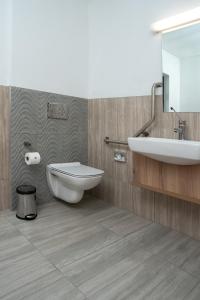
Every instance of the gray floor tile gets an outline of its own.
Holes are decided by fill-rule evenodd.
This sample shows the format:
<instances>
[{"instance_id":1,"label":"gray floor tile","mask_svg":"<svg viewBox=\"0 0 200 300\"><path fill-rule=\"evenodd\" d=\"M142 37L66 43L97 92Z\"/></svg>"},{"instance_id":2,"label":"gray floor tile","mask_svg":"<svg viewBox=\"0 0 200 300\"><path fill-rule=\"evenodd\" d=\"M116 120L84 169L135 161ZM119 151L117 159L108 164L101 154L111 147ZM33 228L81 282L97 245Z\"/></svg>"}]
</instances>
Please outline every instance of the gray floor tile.
<instances>
[{"instance_id":1,"label":"gray floor tile","mask_svg":"<svg viewBox=\"0 0 200 300\"><path fill-rule=\"evenodd\" d=\"M87 217L84 217L77 212L72 213L51 215L41 218L29 223L24 223L17 225L17 227L23 235L27 237L35 247L40 250L42 254L55 264L59 266L72 262L74 260L86 255L119 239L120 238L116 234L91 220Z\"/></svg>"},{"instance_id":2,"label":"gray floor tile","mask_svg":"<svg viewBox=\"0 0 200 300\"><path fill-rule=\"evenodd\" d=\"M109 218L104 218L106 219L102 220L102 225L108 228L114 227L116 225L121 222L123 222L123 220L127 218L132 216L133 218L133 213L130 212L126 210L118 209L116 213L116 214L111 215Z\"/></svg>"},{"instance_id":3,"label":"gray floor tile","mask_svg":"<svg viewBox=\"0 0 200 300\"><path fill-rule=\"evenodd\" d=\"M131 234L126 237L126 239L135 244L136 247L140 248L153 252L154 246L156 249L156 243L171 231L170 229L160 225L152 223L147 226L146 226L140 230L136 231L136 232Z\"/></svg>"},{"instance_id":4,"label":"gray floor tile","mask_svg":"<svg viewBox=\"0 0 200 300\"><path fill-rule=\"evenodd\" d=\"M53 203L46 205L42 205L39 210L39 215L37 219L29 224L25 221L15 220L15 226L29 239L33 242L36 242L45 238L51 237L56 234L60 232L64 231L68 232L76 227L80 224L86 224L90 222L91 226L92 226L119 211L117 208L109 207L105 208L105 203L101 204L97 200L97 207L95 211L94 207L95 203L93 198L93 204L90 199L89 206L86 210L79 206L77 207L71 206L58 202ZM43 229L41 232L41 227Z\"/></svg>"},{"instance_id":5,"label":"gray floor tile","mask_svg":"<svg viewBox=\"0 0 200 300\"><path fill-rule=\"evenodd\" d=\"M73 231L77 232L79 230L90 227L98 226L99 220L106 218L109 214L114 213L108 208L108 212L102 211L98 213L93 214L87 217L79 216L74 213L64 214L60 214L53 216L44 217L36 222L29 225L23 223L16 226L22 234L26 236L26 238L30 240L36 246L45 241L48 241L48 239L53 239L60 235L65 234L69 234ZM105 228L100 225L100 226L106 230ZM41 232L41 227L43 229Z\"/></svg>"},{"instance_id":6,"label":"gray floor tile","mask_svg":"<svg viewBox=\"0 0 200 300\"><path fill-rule=\"evenodd\" d=\"M0 238L0 266L6 262L20 255L34 251L35 251L35 249L27 240L24 236L20 235L20 234L18 231L14 230L13 231L6 234L6 236Z\"/></svg>"},{"instance_id":7,"label":"gray floor tile","mask_svg":"<svg viewBox=\"0 0 200 300\"><path fill-rule=\"evenodd\" d=\"M32 250L32 252L29 248L29 251L25 253L16 255L8 260L1 261L0 266L0 297L2 297L16 289L37 279L42 276L47 274L55 269L47 260L38 253L38 251Z\"/></svg>"},{"instance_id":8,"label":"gray floor tile","mask_svg":"<svg viewBox=\"0 0 200 300\"><path fill-rule=\"evenodd\" d=\"M200 248L200 242L192 239L183 234L179 233L175 231L170 231L170 232L163 236L164 237L155 241L151 248L148 249L153 253L157 253L172 263L178 266L182 266L183 264L187 262L188 258L190 258L195 250Z\"/></svg>"},{"instance_id":9,"label":"gray floor tile","mask_svg":"<svg viewBox=\"0 0 200 300\"><path fill-rule=\"evenodd\" d=\"M85 194L83 199L78 204L74 205L68 205L68 209L69 209L72 211L78 212L83 216L87 216L94 213L100 212L100 211L105 209L111 207L111 205L105 202L90 196L90 195Z\"/></svg>"},{"instance_id":10,"label":"gray floor tile","mask_svg":"<svg viewBox=\"0 0 200 300\"><path fill-rule=\"evenodd\" d=\"M102 223L103 226L105 221L109 220L115 216L119 216L119 215L121 212L121 210L117 208L113 207L106 207L108 208L104 208L98 211L94 212L87 216L87 219L94 222L101 223ZM126 211L125 214L128 214Z\"/></svg>"},{"instance_id":11,"label":"gray floor tile","mask_svg":"<svg viewBox=\"0 0 200 300\"><path fill-rule=\"evenodd\" d=\"M73 230L72 229L69 233L65 232L61 233L55 237L43 242L36 245L39 250L53 263L59 268L63 267L63 266L91 253L112 243L119 239L117 235L110 231L100 226L93 226L92 227L90 223L88 226L82 226Z\"/></svg>"},{"instance_id":12,"label":"gray floor tile","mask_svg":"<svg viewBox=\"0 0 200 300\"><path fill-rule=\"evenodd\" d=\"M182 269L186 271L192 275L196 277L200 280L200 247L198 246L191 254L183 263L181 266Z\"/></svg>"},{"instance_id":13,"label":"gray floor tile","mask_svg":"<svg viewBox=\"0 0 200 300\"><path fill-rule=\"evenodd\" d=\"M54 234L56 234L65 230L68 231L72 229L78 225L82 221L87 222L87 219L79 216L68 213L64 212L66 213L56 213L58 214L42 217L44 218L36 219L30 223L21 222L15 225L18 230L29 239L34 242L40 239L48 238L48 235L51 234L50 237Z\"/></svg>"},{"instance_id":14,"label":"gray floor tile","mask_svg":"<svg viewBox=\"0 0 200 300\"><path fill-rule=\"evenodd\" d=\"M195 280L189 275L185 273L167 262L163 262L159 257L150 257L147 261L139 265L124 275L102 289L88 294L89 299L101 300L105 299L108 300L124 300L161 299L183 299L184 296L189 293L196 284ZM176 279L177 285L173 286L173 283Z\"/></svg>"},{"instance_id":15,"label":"gray floor tile","mask_svg":"<svg viewBox=\"0 0 200 300\"><path fill-rule=\"evenodd\" d=\"M22 286L18 289L14 290L2 298L5 300L16 300L28 299L28 297L34 294L43 289L47 288L52 284L56 282L61 278L63 278L63 276L60 271L54 270L56 271L53 271L44 276L40 277L37 279L30 282L29 283Z\"/></svg>"},{"instance_id":16,"label":"gray floor tile","mask_svg":"<svg viewBox=\"0 0 200 300\"><path fill-rule=\"evenodd\" d=\"M2 217L6 217L10 215L10 214L14 214L13 213L11 210L7 209L6 209L2 211L0 211L0 219Z\"/></svg>"},{"instance_id":17,"label":"gray floor tile","mask_svg":"<svg viewBox=\"0 0 200 300\"><path fill-rule=\"evenodd\" d=\"M200 298L200 284L199 284L183 299L186 300L199 300Z\"/></svg>"},{"instance_id":18,"label":"gray floor tile","mask_svg":"<svg viewBox=\"0 0 200 300\"><path fill-rule=\"evenodd\" d=\"M121 212L118 214L116 214L110 218L109 219L109 220L102 221L102 225L108 228L114 232L121 236L125 236L131 233L135 232L152 223L151 221L147 220L144 219L133 214Z\"/></svg>"},{"instance_id":19,"label":"gray floor tile","mask_svg":"<svg viewBox=\"0 0 200 300\"><path fill-rule=\"evenodd\" d=\"M24 299L31 300L79 300L83 300L87 298L77 289L70 283L68 282L66 278L62 278L57 281L52 283L48 286L43 288L36 292L31 295L25 297Z\"/></svg>"},{"instance_id":20,"label":"gray floor tile","mask_svg":"<svg viewBox=\"0 0 200 300\"><path fill-rule=\"evenodd\" d=\"M175 267L171 269L171 271L161 283L157 286L151 292L146 295L144 299L149 300L161 300L159 299L165 300L174 299L179 300L188 299L187 297L195 286L196 286L197 282L194 278L187 273Z\"/></svg>"},{"instance_id":21,"label":"gray floor tile","mask_svg":"<svg viewBox=\"0 0 200 300\"><path fill-rule=\"evenodd\" d=\"M129 271L149 257L151 254L143 250L135 251L134 245L124 240L121 240L116 242L111 245L104 248L73 263L68 265L61 268L62 272L66 275L69 280L77 286L84 292L87 292L97 290L107 285L108 283L113 281Z\"/></svg>"},{"instance_id":22,"label":"gray floor tile","mask_svg":"<svg viewBox=\"0 0 200 300\"><path fill-rule=\"evenodd\" d=\"M167 299L171 300L178 299L190 300L200 299L200 288L198 284L200 280L200 242L158 224L153 224L126 211L111 206L101 201L86 195L85 199L77 205L68 205L60 200L40 206L38 218L32 222L23 221L16 219L15 212L8 211L0 213L0 298L5 300L40 299L66 299L81 300L86 298L92 300L136 300L140 299L157 300Z\"/></svg>"},{"instance_id":23,"label":"gray floor tile","mask_svg":"<svg viewBox=\"0 0 200 300\"><path fill-rule=\"evenodd\" d=\"M8 232L13 231L14 227L12 225L9 221L7 216L2 214L0 216L0 229L1 227L0 233L0 237L4 237Z\"/></svg>"},{"instance_id":24,"label":"gray floor tile","mask_svg":"<svg viewBox=\"0 0 200 300\"><path fill-rule=\"evenodd\" d=\"M45 217L51 216L57 214L66 212L66 214L68 210L68 206L64 202L55 200L55 201L41 205L38 208L38 219Z\"/></svg>"}]
</instances>

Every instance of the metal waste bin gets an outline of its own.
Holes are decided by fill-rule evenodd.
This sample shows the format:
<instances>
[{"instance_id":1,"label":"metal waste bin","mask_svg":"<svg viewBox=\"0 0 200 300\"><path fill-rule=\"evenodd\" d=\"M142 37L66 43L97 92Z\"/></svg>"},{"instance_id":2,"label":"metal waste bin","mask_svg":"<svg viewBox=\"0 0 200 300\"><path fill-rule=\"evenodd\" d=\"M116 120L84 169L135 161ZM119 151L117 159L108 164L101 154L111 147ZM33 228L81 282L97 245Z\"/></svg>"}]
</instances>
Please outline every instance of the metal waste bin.
<instances>
[{"instance_id":1,"label":"metal waste bin","mask_svg":"<svg viewBox=\"0 0 200 300\"><path fill-rule=\"evenodd\" d=\"M16 217L20 219L27 220L32 220L36 218L37 217L36 198L36 189L34 186L28 185L19 185L16 190L18 197L17 206L17 210Z\"/></svg>"}]
</instances>

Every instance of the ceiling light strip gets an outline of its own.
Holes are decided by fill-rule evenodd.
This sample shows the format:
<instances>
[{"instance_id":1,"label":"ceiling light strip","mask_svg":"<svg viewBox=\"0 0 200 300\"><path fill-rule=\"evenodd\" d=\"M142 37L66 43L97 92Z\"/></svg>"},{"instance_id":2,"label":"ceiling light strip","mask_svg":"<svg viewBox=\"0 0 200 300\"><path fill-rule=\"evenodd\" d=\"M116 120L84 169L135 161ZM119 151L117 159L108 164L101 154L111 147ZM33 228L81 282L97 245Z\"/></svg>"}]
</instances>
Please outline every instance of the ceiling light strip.
<instances>
[{"instance_id":1,"label":"ceiling light strip","mask_svg":"<svg viewBox=\"0 0 200 300\"><path fill-rule=\"evenodd\" d=\"M198 23L200 22L200 7L198 7L192 10L164 19L154 23L152 26L152 30L157 33L165 31L174 30L178 27L178 28L193 24Z\"/></svg>"}]
</instances>

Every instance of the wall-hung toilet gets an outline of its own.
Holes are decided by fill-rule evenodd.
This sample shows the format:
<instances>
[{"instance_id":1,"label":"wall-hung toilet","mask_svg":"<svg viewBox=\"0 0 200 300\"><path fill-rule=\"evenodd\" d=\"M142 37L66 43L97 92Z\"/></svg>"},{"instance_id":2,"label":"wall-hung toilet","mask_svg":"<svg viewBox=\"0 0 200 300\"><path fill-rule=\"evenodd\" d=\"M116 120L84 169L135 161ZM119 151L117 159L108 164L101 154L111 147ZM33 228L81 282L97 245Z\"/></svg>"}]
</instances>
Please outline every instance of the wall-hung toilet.
<instances>
[{"instance_id":1,"label":"wall-hung toilet","mask_svg":"<svg viewBox=\"0 0 200 300\"><path fill-rule=\"evenodd\" d=\"M78 162L70 163L52 164L48 165L46 170L47 178L48 185L51 192L55 197L63 200L69 203L78 203L82 198L85 190L92 189L100 183L104 173L104 171L94 168L83 165Z\"/></svg>"}]
</instances>

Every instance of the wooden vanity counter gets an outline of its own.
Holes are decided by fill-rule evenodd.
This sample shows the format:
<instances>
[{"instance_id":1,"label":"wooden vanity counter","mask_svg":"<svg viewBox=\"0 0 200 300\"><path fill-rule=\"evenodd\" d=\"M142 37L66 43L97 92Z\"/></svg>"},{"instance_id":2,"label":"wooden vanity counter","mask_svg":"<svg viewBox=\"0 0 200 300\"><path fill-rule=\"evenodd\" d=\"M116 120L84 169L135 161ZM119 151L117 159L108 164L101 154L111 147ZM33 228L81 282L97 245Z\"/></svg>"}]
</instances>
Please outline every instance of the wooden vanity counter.
<instances>
[{"instance_id":1,"label":"wooden vanity counter","mask_svg":"<svg viewBox=\"0 0 200 300\"><path fill-rule=\"evenodd\" d=\"M190 165L185 166L169 164L157 161L139 154L133 153L134 171L134 184L141 187L157 192L165 194L191 202L200 204L200 165Z\"/></svg>"}]
</instances>

